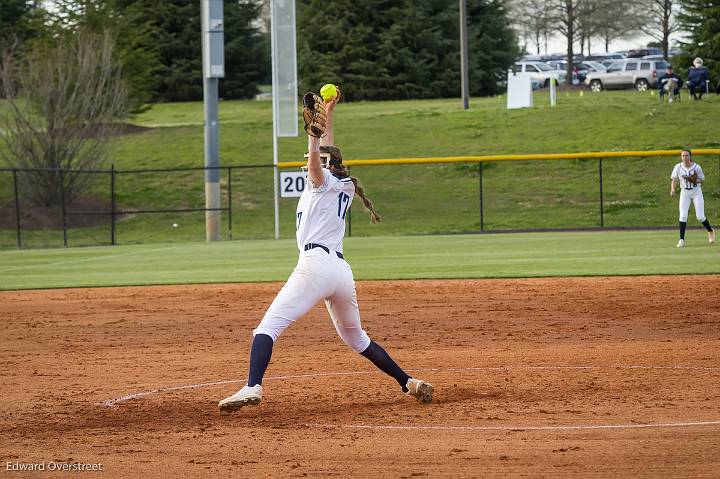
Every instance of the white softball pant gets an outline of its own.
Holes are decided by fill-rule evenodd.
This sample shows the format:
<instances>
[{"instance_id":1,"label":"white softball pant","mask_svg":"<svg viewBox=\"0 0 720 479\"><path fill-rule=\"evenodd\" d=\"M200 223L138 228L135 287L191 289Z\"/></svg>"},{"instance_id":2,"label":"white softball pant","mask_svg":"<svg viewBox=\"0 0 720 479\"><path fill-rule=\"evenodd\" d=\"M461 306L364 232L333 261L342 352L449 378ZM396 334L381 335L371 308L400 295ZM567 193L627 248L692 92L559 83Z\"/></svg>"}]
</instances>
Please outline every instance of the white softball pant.
<instances>
[{"instance_id":1,"label":"white softball pant","mask_svg":"<svg viewBox=\"0 0 720 479\"><path fill-rule=\"evenodd\" d=\"M359 353L367 349L371 342L366 332L362 329L352 270L346 261L338 257L334 251L327 253L320 247L301 253L297 265L288 280L277 295L253 334L267 334L275 342L285 329L307 313L320 299L324 299L327 308L337 332L343 341L354 350Z\"/></svg>"},{"instance_id":2,"label":"white softball pant","mask_svg":"<svg viewBox=\"0 0 720 479\"><path fill-rule=\"evenodd\" d=\"M697 220L702 223L706 220L704 212L704 200L701 188L699 186L689 190L685 189L681 189L679 201L679 222L687 222L689 212L690 204L693 203Z\"/></svg>"}]
</instances>

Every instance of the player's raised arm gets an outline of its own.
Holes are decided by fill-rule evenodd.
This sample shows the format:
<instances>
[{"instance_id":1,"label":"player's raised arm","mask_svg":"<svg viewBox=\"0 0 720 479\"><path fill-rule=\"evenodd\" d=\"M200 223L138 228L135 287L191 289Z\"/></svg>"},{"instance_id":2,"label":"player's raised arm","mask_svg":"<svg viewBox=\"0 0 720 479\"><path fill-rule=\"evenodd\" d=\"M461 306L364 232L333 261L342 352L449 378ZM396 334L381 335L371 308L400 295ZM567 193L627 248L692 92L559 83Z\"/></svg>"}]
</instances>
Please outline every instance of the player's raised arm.
<instances>
[{"instance_id":1,"label":"player's raised arm","mask_svg":"<svg viewBox=\"0 0 720 479\"><path fill-rule=\"evenodd\" d=\"M320 153L319 149L320 145L320 138L308 135L308 160L307 162L308 176L314 187L318 187L322 185L324 181L324 178L322 170L322 163L320 159Z\"/></svg>"},{"instance_id":2,"label":"player's raised arm","mask_svg":"<svg viewBox=\"0 0 720 479\"><path fill-rule=\"evenodd\" d=\"M341 98L341 93L339 87L335 87L337 93L328 100L325 101L325 106L327 117L327 121L325 135L321 139L321 146L335 146L334 137L333 120L335 107Z\"/></svg>"},{"instance_id":3,"label":"player's raised arm","mask_svg":"<svg viewBox=\"0 0 720 479\"><path fill-rule=\"evenodd\" d=\"M320 139L326 132L327 122L327 111L322 98L311 92L307 92L303 97L303 112L304 128L308 135L308 161L307 165L309 178L315 188L322 185L324 181L319 149L321 144Z\"/></svg>"}]
</instances>

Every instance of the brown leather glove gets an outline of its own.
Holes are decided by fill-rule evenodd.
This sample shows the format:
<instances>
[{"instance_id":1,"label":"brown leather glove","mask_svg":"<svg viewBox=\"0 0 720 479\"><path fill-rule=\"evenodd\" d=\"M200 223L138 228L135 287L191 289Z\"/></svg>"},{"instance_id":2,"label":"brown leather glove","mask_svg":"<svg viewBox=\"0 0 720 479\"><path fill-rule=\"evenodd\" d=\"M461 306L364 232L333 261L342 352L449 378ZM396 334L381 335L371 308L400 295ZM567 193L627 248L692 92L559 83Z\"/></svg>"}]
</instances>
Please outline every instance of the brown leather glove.
<instances>
[{"instance_id":1,"label":"brown leather glove","mask_svg":"<svg viewBox=\"0 0 720 479\"><path fill-rule=\"evenodd\" d=\"M327 113L324 106L324 103L321 97L311 92L309 92L304 95L302 100L303 106L303 112L304 128L308 135L319 138L324 135L327 123Z\"/></svg>"}]
</instances>

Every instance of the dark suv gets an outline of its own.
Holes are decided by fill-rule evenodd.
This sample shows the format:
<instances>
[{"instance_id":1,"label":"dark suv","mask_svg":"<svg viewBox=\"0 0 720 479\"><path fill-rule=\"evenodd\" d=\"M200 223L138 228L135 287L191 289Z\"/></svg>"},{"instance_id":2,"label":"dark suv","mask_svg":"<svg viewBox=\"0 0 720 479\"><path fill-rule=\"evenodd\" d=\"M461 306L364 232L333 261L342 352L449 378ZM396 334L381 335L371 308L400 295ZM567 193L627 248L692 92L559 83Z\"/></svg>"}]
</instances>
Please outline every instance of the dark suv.
<instances>
[{"instance_id":1,"label":"dark suv","mask_svg":"<svg viewBox=\"0 0 720 479\"><path fill-rule=\"evenodd\" d=\"M629 50L627 53L627 58L640 58L645 56L656 55L662 55L662 51L658 48L643 48L639 49Z\"/></svg>"},{"instance_id":2,"label":"dark suv","mask_svg":"<svg viewBox=\"0 0 720 479\"><path fill-rule=\"evenodd\" d=\"M665 61L661 59L626 59L612 63L605 72L594 72L587 75L585 82L593 92L597 92L607 89L635 88L639 91L645 91L649 88L656 86L658 77L662 75L667 65Z\"/></svg>"}]
</instances>

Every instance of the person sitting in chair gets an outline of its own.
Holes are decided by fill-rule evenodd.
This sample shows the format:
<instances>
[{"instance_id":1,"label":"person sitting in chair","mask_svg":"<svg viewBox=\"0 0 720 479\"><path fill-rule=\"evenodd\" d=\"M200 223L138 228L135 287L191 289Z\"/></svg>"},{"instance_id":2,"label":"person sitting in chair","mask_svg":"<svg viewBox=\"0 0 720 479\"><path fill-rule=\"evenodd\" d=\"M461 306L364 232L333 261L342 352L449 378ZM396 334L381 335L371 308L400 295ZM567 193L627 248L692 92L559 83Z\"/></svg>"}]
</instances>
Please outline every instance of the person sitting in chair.
<instances>
[{"instance_id":1,"label":"person sitting in chair","mask_svg":"<svg viewBox=\"0 0 720 479\"><path fill-rule=\"evenodd\" d=\"M703 65L703 60L700 58L696 58L693 62L694 66L689 69L688 76L688 88L694 99L702 99L702 95L706 92L706 82L709 81L709 74L707 69Z\"/></svg>"},{"instance_id":2,"label":"person sitting in chair","mask_svg":"<svg viewBox=\"0 0 720 479\"><path fill-rule=\"evenodd\" d=\"M658 79L658 84L660 99L662 100L666 92L668 95L668 102L673 102L675 97L679 94L682 81L673 71L672 65L668 64L666 68L666 73Z\"/></svg>"}]
</instances>

